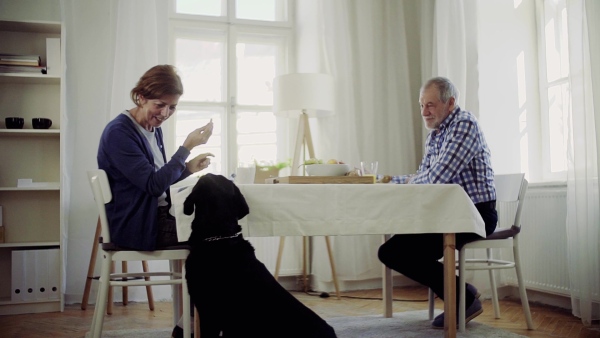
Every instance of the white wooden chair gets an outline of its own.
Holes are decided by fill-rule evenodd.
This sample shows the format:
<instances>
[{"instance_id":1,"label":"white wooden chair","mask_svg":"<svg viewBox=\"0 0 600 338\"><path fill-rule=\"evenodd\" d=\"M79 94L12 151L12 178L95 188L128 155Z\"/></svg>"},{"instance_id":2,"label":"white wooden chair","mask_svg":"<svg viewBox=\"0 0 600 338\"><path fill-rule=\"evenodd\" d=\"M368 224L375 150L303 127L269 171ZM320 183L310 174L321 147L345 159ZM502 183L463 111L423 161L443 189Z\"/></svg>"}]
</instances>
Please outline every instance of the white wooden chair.
<instances>
[{"instance_id":1,"label":"white wooden chair","mask_svg":"<svg viewBox=\"0 0 600 338\"><path fill-rule=\"evenodd\" d=\"M466 300L465 296L466 288L465 274L467 270L487 270L489 274L495 318L500 318L499 304L494 270L515 268L523 311L525 315L528 329L534 329L524 282L522 277L518 238L521 230L521 215L528 183L521 172L516 174L496 175L494 179L496 188L497 202L508 202L517 204L514 220L511 228L497 228L494 233L485 238L468 243L461 248L458 255L457 267L459 271L459 278L460 294L458 319L459 317L459 332L465 332L465 325ZM492 251L495 248L513 248L513 260L494 259ZM466 250L486 249L487 258L478 258L466 259ZM429 318L433 320L434 300L434 293L430 288L429 293Z\"/></svg>"},{"instance_id":2,"label":"white wooden chair","mask_svg":"<svg viewBox=\"0 0 600 338\"><path fill-rule=\"evenodd\" d=\"M190 313L190 300L185 275L185 264L183 264L189 253L189 248L183 245L170 247L164 249L152 251L138 251L120 248L111 242L105 205L112 200L112 194L105 170L88 170L88 176L99 213L102 237L101 251L102 259L102 265L94 315L90 331L91 337L97 338L101 337L105 310L108 298L109 287L164 285L172 285L175 291L173 296L174 318L174 325L176 325L179 318L179 293L182 300L181 309L183 313L183 321L184 337L191 338ZM112 262L137 261L154 261L156 260L168 260L174 268L170 271L166 271L131 273L111 273ZM167 276L171 279L150 279L158 276Z\"/></svg>"}]
</instances>

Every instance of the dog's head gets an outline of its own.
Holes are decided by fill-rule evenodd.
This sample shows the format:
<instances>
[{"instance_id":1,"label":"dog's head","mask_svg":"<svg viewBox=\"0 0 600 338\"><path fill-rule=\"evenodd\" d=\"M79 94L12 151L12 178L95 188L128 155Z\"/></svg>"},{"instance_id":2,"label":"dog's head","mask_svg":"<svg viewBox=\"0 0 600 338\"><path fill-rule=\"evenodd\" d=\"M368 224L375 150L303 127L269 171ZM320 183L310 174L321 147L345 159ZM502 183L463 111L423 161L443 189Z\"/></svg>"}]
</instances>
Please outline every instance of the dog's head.
<instances>
[{"instance_id":1,"label":"dog's head","mask_svg":"<svg viewBox=\"0 0 600 338\"><path fill-rule=\"evenodd\" d=\"M232 181L221 175L209 174L201 176L189 196L186 199L184 203L184 214L189 215L195 212L194 220L192 223L192 235L195 237L204 238L214 236L225 236L237 233L241 229L237 221L249 214L249 208L245 199L238 188Z\"/></svg>"}]
</instances>

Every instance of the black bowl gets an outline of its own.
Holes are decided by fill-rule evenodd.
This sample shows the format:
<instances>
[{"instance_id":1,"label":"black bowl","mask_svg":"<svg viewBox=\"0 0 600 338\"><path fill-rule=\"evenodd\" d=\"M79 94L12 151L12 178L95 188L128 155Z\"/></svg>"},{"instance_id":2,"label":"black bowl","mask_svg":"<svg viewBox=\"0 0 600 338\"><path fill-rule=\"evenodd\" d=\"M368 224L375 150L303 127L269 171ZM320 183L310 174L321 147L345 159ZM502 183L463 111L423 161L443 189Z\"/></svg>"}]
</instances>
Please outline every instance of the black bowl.
<instances>
[{"instance_id":1,"label":"black bowl","mask_svg":"<svg viewBox=\"0 0 600 338\"><path fill-rule=\"evenodd\" d=\"M32 121L32 125L34 129L49 129L52 124L52 120L47 118L33 118Z\"/></svg>"},{"instance_id":2,"label":"black bowl","mask_svg":"<svg viewBox=\"0 0 600 338\"><path fill-rule=\"evenodd\" d=\"M22 129L24 124L24 118L18 117L6 117L5 120L6 128L9 129Z\"/></svg>"}]
</instances>

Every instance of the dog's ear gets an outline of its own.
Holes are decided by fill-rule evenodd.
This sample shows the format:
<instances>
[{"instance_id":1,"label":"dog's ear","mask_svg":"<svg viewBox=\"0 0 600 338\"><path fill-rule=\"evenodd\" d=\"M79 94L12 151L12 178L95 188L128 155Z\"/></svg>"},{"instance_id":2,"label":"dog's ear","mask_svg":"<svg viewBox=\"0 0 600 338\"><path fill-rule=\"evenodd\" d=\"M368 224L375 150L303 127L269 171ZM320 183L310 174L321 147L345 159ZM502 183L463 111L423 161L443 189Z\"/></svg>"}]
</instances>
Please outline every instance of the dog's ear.
<instances>
[{"instance_id":1,"label":"dog's ear","mask_svg":"<svg viewBox=\"0 0 600 338\"><path fill-rule=\"evenodd\" d=\"M237 219L239 220L249 214L249 207L243 195L239 189L236 185L232 183L234 187L235 191L235 211Z\"/></svg>"},{"instance_id":2,"label":"dog's ear","mask_svg":"<svg viewBox=\"0 0 600 338\"><path fill-rule=\"evenodd\" d=\"M184 214L188 215L192 215L194 213L195 205L201 202L203 195L201 192L203 190L199 187L202 183L199 179L198 181L194 187L193 187L192 191L188 196L184 202Z\"/></svg>"}]
</instances>

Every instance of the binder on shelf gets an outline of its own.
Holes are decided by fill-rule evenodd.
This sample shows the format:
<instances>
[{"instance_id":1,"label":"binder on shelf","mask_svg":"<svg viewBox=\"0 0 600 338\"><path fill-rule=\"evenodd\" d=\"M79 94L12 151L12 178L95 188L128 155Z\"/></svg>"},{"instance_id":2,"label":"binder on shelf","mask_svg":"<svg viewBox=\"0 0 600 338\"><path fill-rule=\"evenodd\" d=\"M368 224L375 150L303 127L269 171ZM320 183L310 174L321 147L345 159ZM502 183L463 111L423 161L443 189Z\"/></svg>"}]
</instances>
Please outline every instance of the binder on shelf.
<instances>
[{"instance_id":1,"label":"binder on shelf","mask_svg":"<svg viewBox=\"0 0 600 338\"><path fill-rule=\"evenodd\" d=\"M60 277L61 273L60 256L60 251L57 247L56 249L49 249L45 250L47 255L48 276L47 299L58 300L60 295Z\"/></svg>"},{"instance_id":2,"label":"binder on shelf","mask_svg":"<svg viewBox=\"0 0 600 338\"><path fill-rule=\"evenodd\" d=\"M60 38L46 38L46 59L47 75L60 75L61 71L61 57L60 42Z\"/></svg>"},{"instance_id":3,"label":"binder on shelf","mask_svg":"<svg viewBox=\"0 0 600 338\"><path fill-rule=\"evenodd\" d=\"M23 293L26 278L25 275L25 254L23 250L12 250L11 273L11 301L15 302L24 301Z\"/></svg>"},{"instance_id":4,"label":"binder on shelf","mask_svg":"<svg viewBox=\"0 0 600 338\"><path fill-rule=\"evenodd\" d=\"M36 258L35 262L36 270L35 291L35 299L39 301L48 299L50 294L49 289L49 271L51 267L49 264L50 260L49 256L51 250L36 250Z\"/></svg>"},{"instance_id":5,"label":"binder on shelf","mask_svg":"<svg viewBox=\"0 0 600 338\"><path fill-rule=\"evenodd\" d=\"M36 258L36 250L23 250L25 257L24 261L25 265L25 269L23 291L23 301L35 301L35 288L37 276L36 273L36 266L35 262Z\"/></svg>"}]
</instances>

